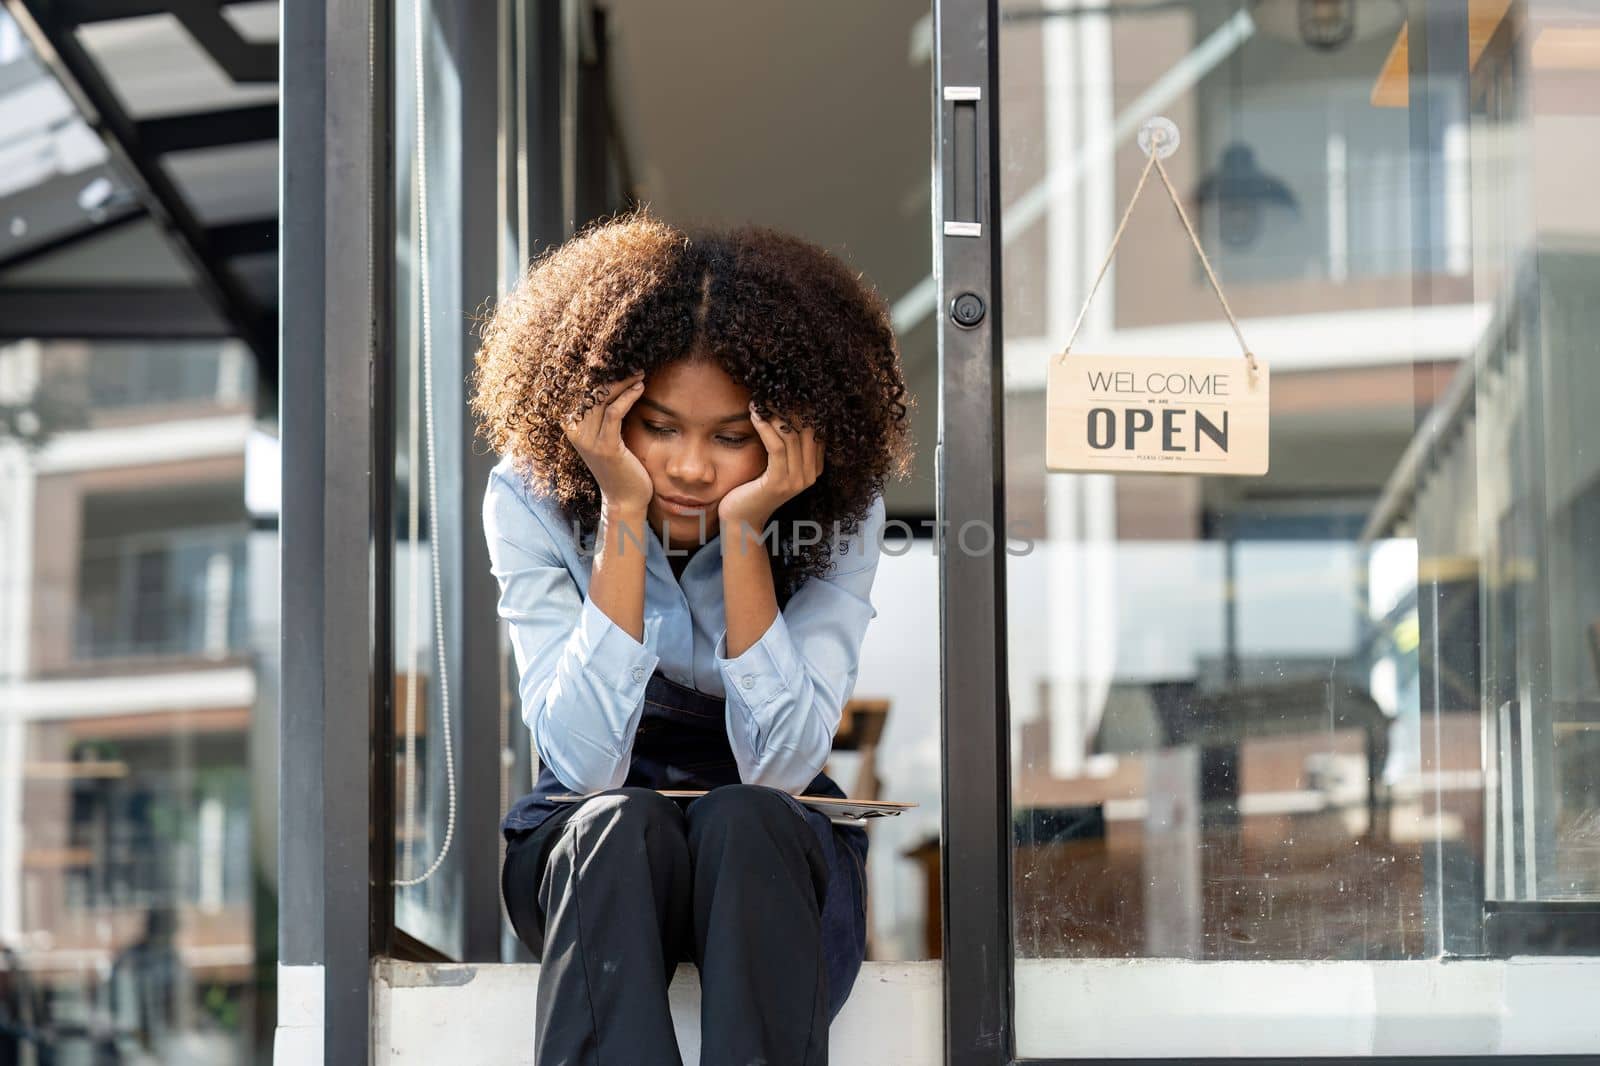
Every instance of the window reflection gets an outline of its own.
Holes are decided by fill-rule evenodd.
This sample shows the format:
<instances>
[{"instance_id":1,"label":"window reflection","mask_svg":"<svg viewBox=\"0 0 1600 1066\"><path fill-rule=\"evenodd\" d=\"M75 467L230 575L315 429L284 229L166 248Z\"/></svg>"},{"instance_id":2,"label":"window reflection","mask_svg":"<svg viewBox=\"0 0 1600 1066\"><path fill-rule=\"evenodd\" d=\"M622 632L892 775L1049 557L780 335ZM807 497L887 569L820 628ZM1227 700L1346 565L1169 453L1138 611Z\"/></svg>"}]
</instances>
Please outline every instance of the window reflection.
<instances>
[{"instance_id":1,"label":"window reflection","mask_svg":"<svg viewBox=\"0 0 1600 1066\"><path fill-rule=\"evenodd\" d=\"M1544 3L1476 6L1459 74L1408 84L1406 9L1387 3L1340 4L1349 32L1306 37L1293 2L1271 0L1245 8L1200 3L1131 10L1005 5L1001 54L1005 288L1007 518L1031 524L1038 550L1008 560L1016 946L1021 957L1277 960L1404 959L1560 950L1600 953L1562 924L1562 906L1596 899L1600 712L1600 470L1590 406L1600 390L1593 359L1596 212L1566 175L1589 163L1573 139L1591 116L1577 102L1594 66L1574 48L1586 18ZM1203 238L1254 349L1273 366L1272 472L1260 479L1043 475L1043 361L1061 345L1142 165L1130 133L1150 113L1171 115L1185 140L1167 167L1200 219ZM1140 206L1076 350L1084 353L1230 356L1236 349L1171 212Z\"/></svg>"},{"instance_id":2,"label":"window reflection","mask_svg":"<svg viewBox=\"0 0 1600 1066\"><path fill-rule=\"evenodd\" d=\"M252 369L236 343L208 342L119 344L19 342L0 347L0 375L10 407L29 434L0 433L0 573L0 916L0 1062L251 1062L256 1004L257 879L253 874L251 746L259 649L250 616L251 526L244 507L244 445L252 424Z\"/></svg>"},{"instance_id":3,"label":"window reflection","mask_svg":"<svg viewBox=\"0 0 1600 1066\"><path fill-rule=\"evenodd\" d=\"M144 531L117 527L115 504L92 498L85 503L89 524L103 533L85 541L79 575L81 595L76 647L81 660L156 654L222 657L240 647L245 623L244 569L246 544L243 523L184 526ZM241 510L239 499L226 499L230 510ZM161 514L166 523L183 516L169 512Z\"/></svg>"},{"instance_id":4,"label":"window reflection","mask_svg":"<svg viewBox=\"0 0 1600 1066\"><path fill-rule=\"evenodd\" d=\"M438 683L432 545L436 530L428 484L430 478L423 345L432 345L433 388L444 390L442 367L456 365L462 343L459 302L451 286L442 283L457 263L462 239L459 212L443 192L452 180L451 157L438 149L435 107L454 92L458 74L431 10L424 4L421 44L417 39L417 0L397 6L395 22L395 304L393 550L395 758L394 775L395 877L408 882L431 869L450 832L449 792L440 724L443 707ZM401 932L453 957L462 957L461 849L455 847L429 879L395 889L395 923ZM417 111L421 91L414 74L418 47L424 54L429 133L426 181L418 176ZM462 498L459 475L443 465L431 472L439 499ZM461 575L451 556L441 547L440 593L452 588ZM423 211L417 196L427 189L427 233L421 230ZM460 730L459 706L452 708L454 727ZM432 280L424 286L424 267Z\"/></svg>"}]
</instances>

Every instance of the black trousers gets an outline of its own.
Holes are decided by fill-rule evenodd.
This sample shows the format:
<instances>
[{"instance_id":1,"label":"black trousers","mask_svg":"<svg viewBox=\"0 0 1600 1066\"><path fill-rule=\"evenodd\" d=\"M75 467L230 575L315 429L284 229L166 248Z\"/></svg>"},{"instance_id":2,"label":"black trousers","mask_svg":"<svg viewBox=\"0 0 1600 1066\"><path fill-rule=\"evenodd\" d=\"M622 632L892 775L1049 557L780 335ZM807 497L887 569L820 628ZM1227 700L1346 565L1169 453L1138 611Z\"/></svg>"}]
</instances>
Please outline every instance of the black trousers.
<instances>
[{"instance_id":1,"label":"black trousers","mask_svg":"<svg viewBox=\"0 0 1600 1066\"><path fill-rule=\"evenodd\" d=\"M509 842L502 877L504 898L516 933L542 961L536 996L536 1061L542 1066L682 1066L670 1015L667 989L679 961L694 961L701 977L702 1066L825 1066L829 1010L820 926L829 870L816 834L782 793L764 786L726 785L685 803L644 788L621 787L572 805Z\"/></svg>"}]
</instances>

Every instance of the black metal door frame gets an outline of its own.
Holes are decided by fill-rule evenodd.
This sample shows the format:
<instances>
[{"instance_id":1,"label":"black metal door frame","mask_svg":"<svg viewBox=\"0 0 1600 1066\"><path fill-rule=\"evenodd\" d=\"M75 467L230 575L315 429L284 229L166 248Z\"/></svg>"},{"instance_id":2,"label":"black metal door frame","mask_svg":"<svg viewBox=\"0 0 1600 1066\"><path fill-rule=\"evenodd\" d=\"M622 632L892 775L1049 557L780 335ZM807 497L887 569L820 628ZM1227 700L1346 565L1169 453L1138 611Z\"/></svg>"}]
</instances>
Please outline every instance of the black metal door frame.
<instances>
[{"instance_id":1,"label":"black metal door frame","mask_svg":"<svg viewBox=\"0 0 1600 1066\"><path fill-rule=\"evenodd\" d=\"M1002 528L1003 475L1000 272L998 150L998 6L995 0L934 0L935 186L932 194L935 272L938 286L939 434L936 449L936 527L939 531L941 706L943 751L941 880L946 1062L953 1066L989 1066L1012 1062L1008 716L1005 671L1005 552L961 552L955 533L973 523Z\"/></svg>"},{"instance_id":2,"label":"black metal door frame","mask_svg":"<svg viewBox=\"0 0 1600 1066\"><path fill-rule=\"evenodd\" d=\"M284 0L280 197L282 217L280 430L282 435L281 616L280 962L309 999L319 983L323 1062L368 1062L371 1049L371 958L388 952L392 933L392 836L373 815L390 808L390 624L389 539L377 516L389 514L392 485L392 359L392 9L373 0Z\"/></svg>"}]
</instances>

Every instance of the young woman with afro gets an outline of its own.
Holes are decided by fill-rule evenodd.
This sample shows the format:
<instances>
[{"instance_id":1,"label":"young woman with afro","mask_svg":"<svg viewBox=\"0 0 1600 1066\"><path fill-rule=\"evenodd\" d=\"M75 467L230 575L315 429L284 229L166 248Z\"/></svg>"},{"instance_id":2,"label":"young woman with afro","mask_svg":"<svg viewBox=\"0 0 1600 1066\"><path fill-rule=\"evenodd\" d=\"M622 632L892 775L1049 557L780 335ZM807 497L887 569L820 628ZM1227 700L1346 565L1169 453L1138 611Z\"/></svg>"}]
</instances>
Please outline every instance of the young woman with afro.
<instances>
[{"instance_id":1,"label":"young woman with afro","mask_svg":"<svg viewBox=\"0 0 1600 1066\"><path fill-rule=\"evenodd\" d=\"M908 398L887 310L877 294L830 254L800 239L759 228L687 234L642 213L597 225L538 260L485 324L474 375L474 410L500 459L483 501L486 538L517 665L522 713L541 759L537 785L504 816L503 896L516 933L542 961L536 994L535 1049L540 1066L680 1064L667 990L679 961L695 962L701 982L702 1064L825 1064L829 1024L848 996L865 953L866 835L795 801L795 795L844 795L822 770L857 675L884 519L883 483L909 473ZM697 799L662 796L675 789L710 791Z\"/></svg>"}]
</instances>

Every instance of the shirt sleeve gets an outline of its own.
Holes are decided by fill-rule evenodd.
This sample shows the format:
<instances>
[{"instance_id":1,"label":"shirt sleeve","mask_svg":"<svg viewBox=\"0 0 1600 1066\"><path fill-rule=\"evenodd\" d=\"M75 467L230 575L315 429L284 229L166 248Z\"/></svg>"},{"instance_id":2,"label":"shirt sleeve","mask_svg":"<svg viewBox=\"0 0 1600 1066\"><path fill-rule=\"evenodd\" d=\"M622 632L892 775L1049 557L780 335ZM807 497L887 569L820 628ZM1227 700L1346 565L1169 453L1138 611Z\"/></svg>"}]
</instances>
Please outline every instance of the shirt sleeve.
<instances>
[{"instance_id":1,"label":"shirt sleeve","mask_svg":"<svg viewBox=\"0 0 1600 1066\"><path fill-rule=\"evenodd\" d=\"M737 657L728 658L725 628L713 652L726 687L728 736L743 782L767 785L797 794L810 784L826 762L845 702L849 699L857 679L860 650L867 626L877 613L869 600L880 554L886 509L879 495L854 534L840 539L833 568L825 575L809 578L794 594L760 639Z\"/></svg>"},{"instance_id":2,"label":"shirt sleeve","mask_svg":"<svg viewBox=\"0 0 1600 1066\"><path fill-rule=\"evenodd\" d=\"M518 674L521 711L541 760L566 787L582 794L620 786L626 777L646 685L659 659L582 594L551 532L511 481L498 471L491 475L483 506L484 526L492 571L499 585L498 616L507 622Z\"/></svg>"}]
</instances>

